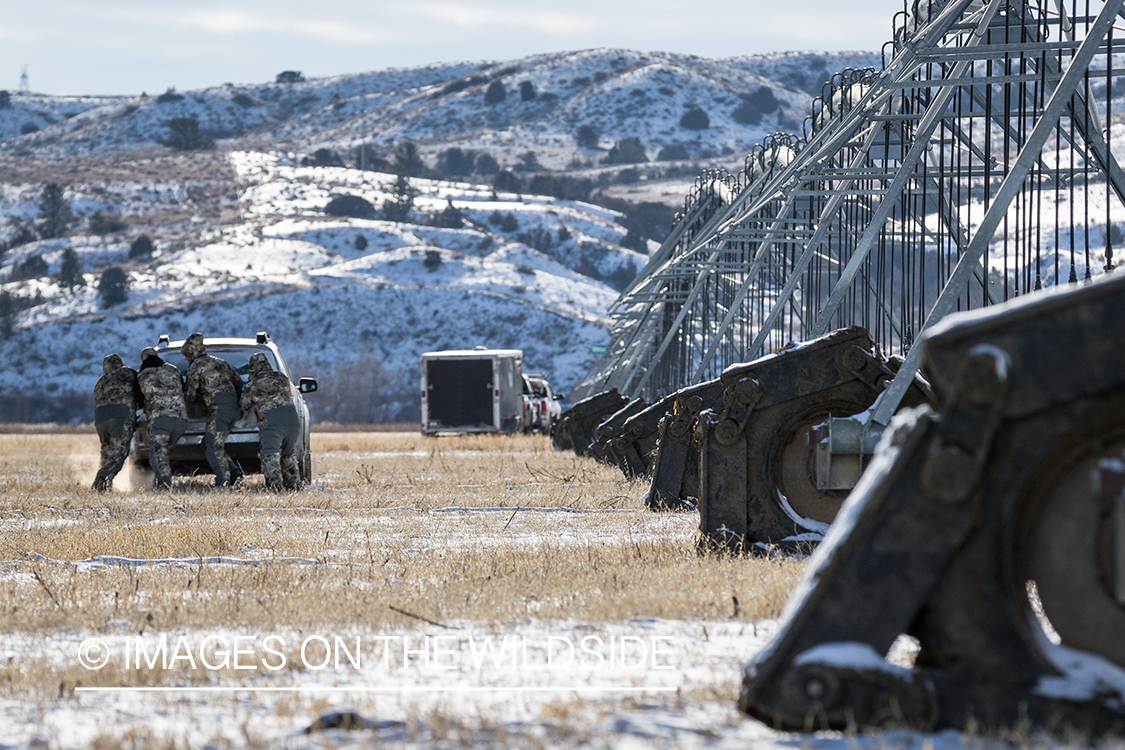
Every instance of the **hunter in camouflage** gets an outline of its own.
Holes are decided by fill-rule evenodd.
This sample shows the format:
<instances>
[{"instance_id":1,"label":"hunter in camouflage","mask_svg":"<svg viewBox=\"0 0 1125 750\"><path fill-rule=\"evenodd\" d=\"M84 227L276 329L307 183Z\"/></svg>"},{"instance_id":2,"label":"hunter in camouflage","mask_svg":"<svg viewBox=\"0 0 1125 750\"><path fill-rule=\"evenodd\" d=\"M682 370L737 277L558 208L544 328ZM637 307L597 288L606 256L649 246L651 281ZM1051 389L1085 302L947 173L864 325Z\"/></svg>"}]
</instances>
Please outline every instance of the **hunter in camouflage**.
<instances>
[{"instance_id":1,"label":"hunter in camouflage","mask_svg":"<svg viewBox=\"0 0 1125 750\"><path fill-rule=\"evenodd\" d=\"M93 484L94 489L102 493L111 488L115 477L121 470L127 457L136 422L136 411L143 399L137 381L137 371L125 366L120 356L115 353L106 356L103 361L103 374L96 383L94 390L95 407L94 422L101 446L101 466Z\"/></svg>"},{"instance_id":2,"label":"hunter in camouflage","mask_svg":"<svg viewBox=\"0 0 1125 750\"><path fill-rule=\"evenodd\" d=\"M224 360L207 353L203 335L197 332L190 335L181 347L181 353L189 363L185 385L185 398L188 403L197 398L206 409L207 421L204 439L207 460L216 477L215 482L218 487L231 486L243 477L242 469L225 453L225 443L234 423L240 418L239 399L242 389L242 381L234 367Z\"/></svg>"},{"instance_id":3,"label":"hunter in camouflage","mask_svg":"<svg viewBox=\"0 0 1125 750\"><path fill-rule=\"evenodd\" d=\"M174 365L164 362L153 348L147 348L142 351L142 366L136 379L143 395L145 412L149 431L149 454L150 464L156 476L155 488L171 488L171 471L169 455L171 449L188 428L181 373Z\"/></svg>"},{"instance_id":4,"label":"hunter in camouflage","mask_svg":"<svg viewBox=\"0 0 1125 750\"><path fill-rule=\"evenodd\" d=\"M274 490L287 489L294 490L299 488L301 481L296 449L300 431L299 418L292 394L292 385L286 375L273 369L265 355L256 352L249 360L249 380L241 395L240 404L244 411L254 410L258 420L261 446L260 457L267 487Z\"/></svg>"}]
</instances>

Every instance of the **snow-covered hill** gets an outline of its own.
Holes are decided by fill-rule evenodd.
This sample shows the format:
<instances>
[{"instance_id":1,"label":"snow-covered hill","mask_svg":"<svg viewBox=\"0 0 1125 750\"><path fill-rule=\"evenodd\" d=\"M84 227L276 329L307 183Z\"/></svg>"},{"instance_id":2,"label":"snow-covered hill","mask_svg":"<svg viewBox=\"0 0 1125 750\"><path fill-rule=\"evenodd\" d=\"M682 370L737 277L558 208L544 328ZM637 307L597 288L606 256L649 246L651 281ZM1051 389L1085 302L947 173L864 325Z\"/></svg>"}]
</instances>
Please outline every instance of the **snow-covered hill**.
<instances>
[{"instance_id":1,"label":"snow-covered hill","mask_svg":"<svg viewBox=\"0 0 1125 750\"><path fill-rule=\"evenodd\" d=\"M536 56L513 61L445 64L331 77L300 82L241 85L227 84L201 90L106 101L86 109L54 124L41 123L39 131L18 137L8 128L3 148L15 153L60 156L153 144L167 136L166 123L176 117L197 117L202 129L238 148L284 143L286 148L305 151L326 147L346 151L361 144L384 146L402 140L495 149L502 164L511 164L521 151L546 149L542 163L559 169L567 162L554 152L564 144L572 153L576 128L584 124L598 128L604 148L625 137L640 137L652 159L665 146L683 145L690 155L744 151L775 130L797 131L809 110L811 95L830 74L844 68L880 64L873 53L794 53L709 59L685 55L600 49ZM737 122L733 114L743 100L765 88L776 102L756 123ZM703 110L710 123L698 131L679 124L686 110ZM501 101L485 102L486 91L497 81L506 93Z\"/></svg>"},{"instance_id":2,"label":"snow-covered hill","mask_svg":"<svg viewBox=\"0 0 1125 750\"><path fill-rule=\"evenodd\" d=\"M591 363L590 346L607 340L602 312L617 294L603 279L632 278L646 257L616 244L626 234L611 210L576 202L505 194L469 184L413 179L417 197L411 223L326 216L323 209L333 195L359 196L377 207L390 197L395 176L352 169L302 166L282 154L234 152L228 157L239 185L237 222L200 228L196 245L179 249L158 237L154 258L128 260L128 237L73 237L20 244L3 257L0 279L37 256L46 262L46 275L5 283L0 288L37 304L21 313L14 337L0 344L0 359L6 363L0 385L31 417L66 416L84 407L104 355L115 350L131 361L162 332L179 338L196 329L215 336L249 336L268 329L288 356L310 372L328 379L341 363L378 361L388 376L382 418L414 419L418 357L425 350L477 346L524 348L527 369L544 372L564 390L577 380ZM129 302L106 310L100 307L96 286L102 270L113 263L127 269L132 281ZM74 248L85 270L84 287L63 288L57 277L65 248ZM459 228L421 224L450 206L460 211L465 223ZM513 218L504 226L495 225L496 213ZM26 201L12 201L10 210L20 211ZM71 203L82 205L81 185ZM526 243L533 236L540 250Z\"/></svg>"}]
</instances>

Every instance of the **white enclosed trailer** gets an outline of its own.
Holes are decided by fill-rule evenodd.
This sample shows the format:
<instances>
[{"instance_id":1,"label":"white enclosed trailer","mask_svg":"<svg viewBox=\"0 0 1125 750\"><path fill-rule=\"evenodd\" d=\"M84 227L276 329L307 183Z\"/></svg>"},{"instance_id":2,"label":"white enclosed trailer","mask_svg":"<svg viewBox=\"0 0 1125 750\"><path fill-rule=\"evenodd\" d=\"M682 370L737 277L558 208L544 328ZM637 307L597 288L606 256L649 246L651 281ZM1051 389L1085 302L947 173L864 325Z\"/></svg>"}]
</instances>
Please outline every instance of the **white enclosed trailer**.
<instances>
[{"instance_id":1,"label":"white enclosed trailer","mask_svg":"<svg viewBox=\"0 0 1125 750\"><path fill-rule=\"evenodd\" d=\"M421 428L423 434L482 432L498 432L513 433L521 430L523 425L522 375L523 351L512 349L492 350L480 348L471 350L453 350L424 353L421 358L422 421Z\"/></svg>"}]
</instances>

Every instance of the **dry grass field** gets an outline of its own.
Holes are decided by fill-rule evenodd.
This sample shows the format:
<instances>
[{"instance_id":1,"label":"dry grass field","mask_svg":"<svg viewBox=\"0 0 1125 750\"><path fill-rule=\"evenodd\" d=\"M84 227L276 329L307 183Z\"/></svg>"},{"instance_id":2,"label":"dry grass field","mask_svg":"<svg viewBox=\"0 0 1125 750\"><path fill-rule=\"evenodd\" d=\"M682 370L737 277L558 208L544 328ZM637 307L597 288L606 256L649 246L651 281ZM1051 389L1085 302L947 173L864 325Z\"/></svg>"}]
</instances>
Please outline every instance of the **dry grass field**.
<instances>
[{"instance_id":1,"label":"dry grass field","mask_svg":"<svg viewBox=\"0 0 1125 750\"><path fill-rule=\"evenodd\" d=\"M148 491L151 478L127 468L106 496L88 489L98 462L96 436L80 429L0 431L0 747L139 749L399 747L811 747L827 750L915 747L939 749L1059 746L1025 737L990 740L955 734L781 734L740 715L735 707L741 667L764 644L805 565L804 560L702 556L695 550L697 514L644 511L644 484L624 481L617 470L553 449L544 437L425 438L411 431L314 432L315 484L298 494L268 493L257 476L235 491L215 491L204 476L179 479L171 494Z\"/></svg>"},{"instance_id":2,"label":"dry grass field","mask_svg":"<svg viewBox=\"0 0 1125 750\"><path fill-rule=\"evenodd\" d=\"M325 709L356 706L373 719L394 717L383 729L330 735L341 741L459 742L476 731L503 745L598 743L608 720L623 711L652 716L668 711L682 721L685 700L732 723L738 668L760 639L757 624L776 618L804 566L803 561L703 557L695 551L696 513L658 514L643 510L644 484L624 481L617 470L552 448L545 437L473 436L435 439L405 432L319 432L312 436L316 476L312 488L293 494L268 493L257 476L236 491L215 491L204 477L184 478L170 495L145 489L148 478L126 469L106 496L88 489L97 465L97 436L80 433L37 434L13 431L0 436L0 652L0 725L20 726L19 739L57 746L203 747L293 744L292 736ZM370 686L370 673L336 673L317 691L271 694L263 689L325 677L297 665L304 634L346 634L348 639L394 633L419 639L446 634L533 638L533 653L550 633L644 635L671 632L684 663L668 685L674 693L600 694L549 691L513 706L511 696L489 693L448 702L448 693L411 693L420 684L445 690L448 677L397 669L394 698L330 691L347 685ZM80 641L95 636L123 651L133 638L185 637L195 644L210 634L283 634L289 667L250 675L230 669L126 668L117 658L100 670L87 670L76 657ZM81 687L255 687L252 694L89 693ZM472 691L480 687L462 663L455 684ZM637 676L615 672L607 677L616 685L636 687ZM525 669L514 684L522 689L539 679ZM493 686L510 683L503 669L487 678ZM705 671L689 677L686 662ZM712 652L697 651L713 639Z\"/></svg>"}]
</instances>

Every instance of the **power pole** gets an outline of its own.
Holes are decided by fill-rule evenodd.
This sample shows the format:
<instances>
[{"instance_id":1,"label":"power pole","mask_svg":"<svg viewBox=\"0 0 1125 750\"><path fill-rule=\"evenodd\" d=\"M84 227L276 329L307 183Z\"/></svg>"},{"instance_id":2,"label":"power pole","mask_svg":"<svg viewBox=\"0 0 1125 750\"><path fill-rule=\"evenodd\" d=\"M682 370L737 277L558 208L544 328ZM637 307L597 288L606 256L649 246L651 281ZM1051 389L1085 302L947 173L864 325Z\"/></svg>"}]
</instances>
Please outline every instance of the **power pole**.
<instances>
[{"instance_id":1,"label":"power pole","mask_svg":"<svg viewBox=\"0 0 1125 750\"><path fill-rule=\"evenodd\" d=\"M18 91L22 93L27 93L30 91L28 74L27 69L27 65L23 64L21 67L21 71Z\"/></svg>"}]
</instances>

